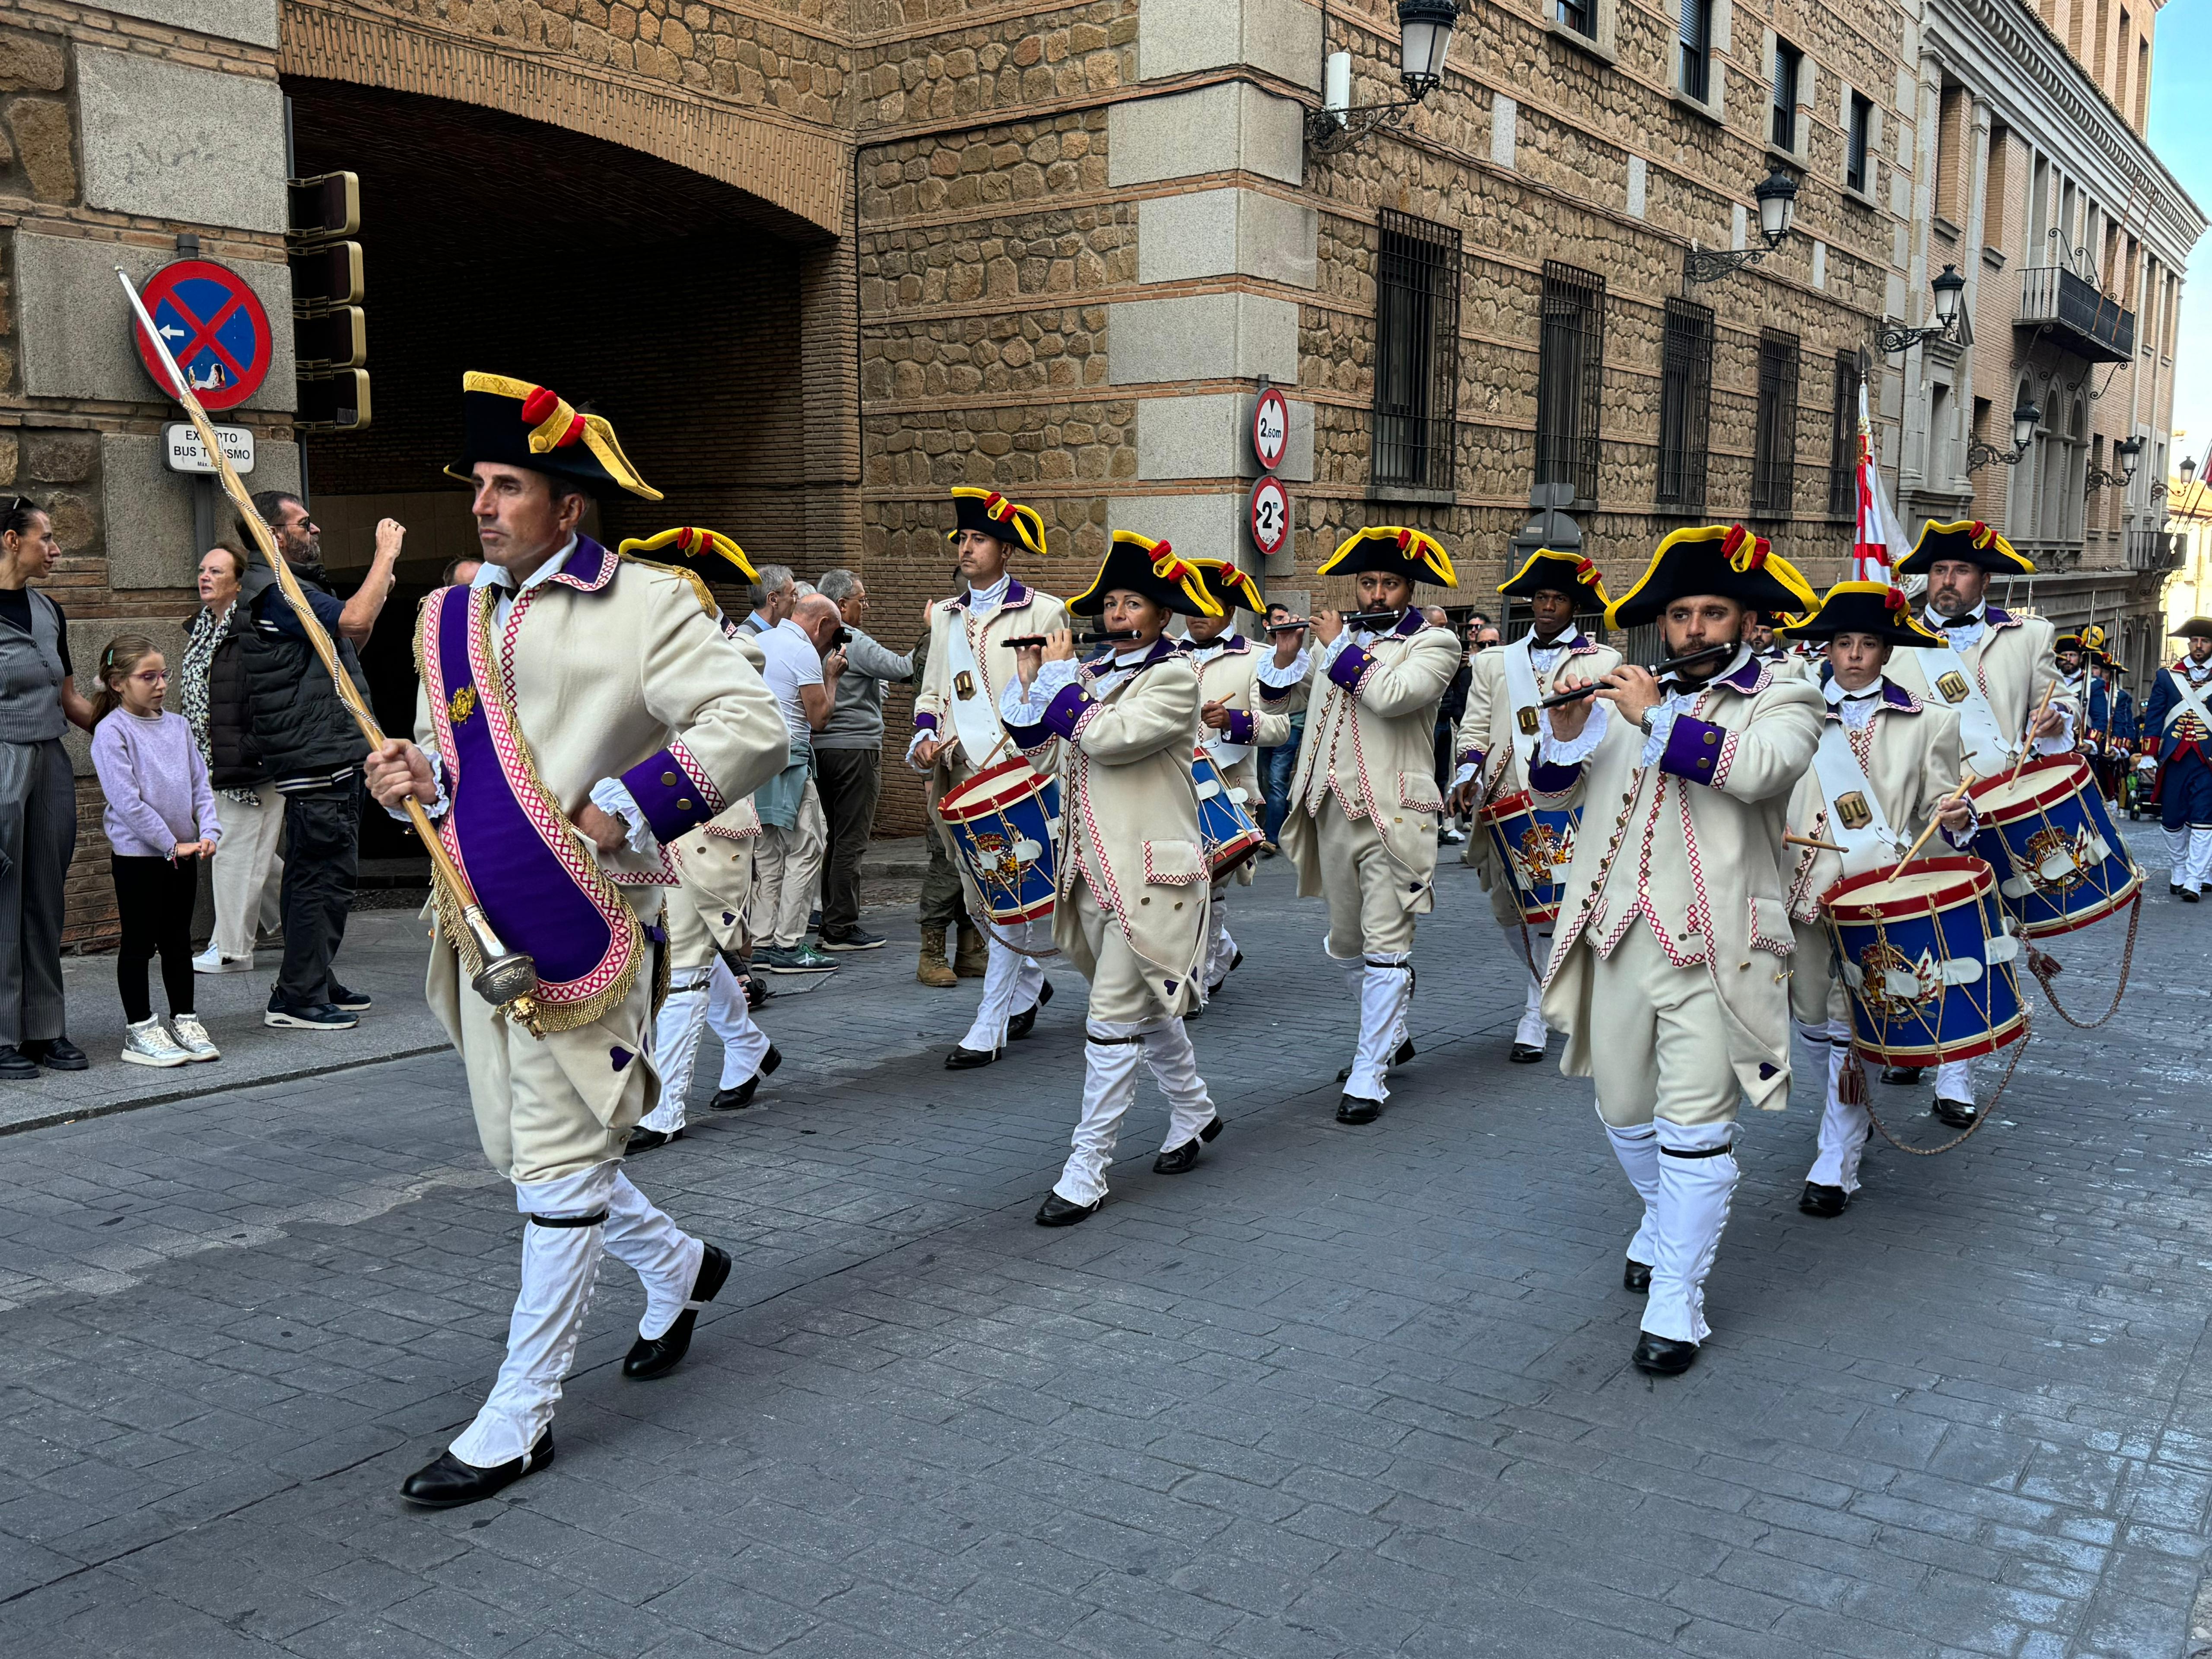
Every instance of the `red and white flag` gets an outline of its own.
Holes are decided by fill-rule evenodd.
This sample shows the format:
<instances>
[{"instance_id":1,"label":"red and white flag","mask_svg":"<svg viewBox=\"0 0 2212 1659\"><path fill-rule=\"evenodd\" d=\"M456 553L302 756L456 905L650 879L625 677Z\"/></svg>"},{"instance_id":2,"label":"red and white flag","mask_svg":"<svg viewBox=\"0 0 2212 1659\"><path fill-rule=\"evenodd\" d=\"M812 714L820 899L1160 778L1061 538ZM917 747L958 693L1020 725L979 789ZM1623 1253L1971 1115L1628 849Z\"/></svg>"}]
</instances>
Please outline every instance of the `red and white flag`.
<instances>
[{"instance_id":1,"label":"red and white flag","mask_svg":"<svg viewBox=\"0 0 2212 1659\"><path fill-rule=\"evenodd\" d=\"M1875 462L1866 387L1863 382L1859 389L1856 530L1853 551L1853 580L1895 584L1895 566L1909 554L1911 545L1904 538Z\"/></svg>"}]
</instances>

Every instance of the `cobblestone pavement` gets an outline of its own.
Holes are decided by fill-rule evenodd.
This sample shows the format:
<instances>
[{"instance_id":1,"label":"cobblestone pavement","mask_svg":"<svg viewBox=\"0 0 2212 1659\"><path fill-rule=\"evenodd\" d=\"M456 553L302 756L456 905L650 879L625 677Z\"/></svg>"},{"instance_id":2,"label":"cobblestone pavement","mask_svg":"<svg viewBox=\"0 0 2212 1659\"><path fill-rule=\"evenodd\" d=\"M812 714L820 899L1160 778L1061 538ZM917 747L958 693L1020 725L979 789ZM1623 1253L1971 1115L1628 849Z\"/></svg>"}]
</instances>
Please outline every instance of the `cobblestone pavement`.
<instances>
[{"instance_id":1,"label":"cobblestone pavement","mask_svg":"<svg viewBox=\"0 0 2212 1659\"><path fill-rule=\"evenodd\" d=\"M407 1511L393 1488L471 1414L497 1360L520 1236L510 1199L481 1166L453 1059L430 1055L0 1137L0 1652L17 1656L1043 1655L1777 1656L2169 1656L2183 1651L2212 1502L2212 1382L2197 1362L2209 1318L2203 945L2212 912L2168 900L2156 836L2136 834L2153 879L2128 1005L2094 1033L2044 1017L1993 1122L1959 1152L1929 1160L1872 1148L1863 1200L1833 1223L1796 1212L1814 1129L1808 1099L1747 1125L1746 1175L1711 1291L1715 1339L1688 1377L1655 1382L1628 1367L1638 1305L1618 1286L1630 1205L1579 1081L1504 1064L1520 971L1456 864L1420 937L1416 1060L1376 1127L1331 1120L1352 1012L1279 861L1236 904L1246 964L1194 1035L1231 1128L1193 1174L1152 1176L1162 1103L1141 1097L1102 1213L1065 1232L1029 1220L1060 1157L1079 1091L1080 981L1067 972L1034 1038L980 1074L940 1069L974 995L914 983L911 921L826 988L772 1004L765 1019L788 1060L757 1104L636 1164L640 1184L738 1258L684 1369L650 1387L619 1377L637 1288L610 1267L559 1419L560 1462L490 1504L437 1516ZM2069 1006L2102 1008L2123 929L2060 940ZM1905 1091L1882 1091L1903 1134L1936 1139Z\"/></svg>"}]
</instances>

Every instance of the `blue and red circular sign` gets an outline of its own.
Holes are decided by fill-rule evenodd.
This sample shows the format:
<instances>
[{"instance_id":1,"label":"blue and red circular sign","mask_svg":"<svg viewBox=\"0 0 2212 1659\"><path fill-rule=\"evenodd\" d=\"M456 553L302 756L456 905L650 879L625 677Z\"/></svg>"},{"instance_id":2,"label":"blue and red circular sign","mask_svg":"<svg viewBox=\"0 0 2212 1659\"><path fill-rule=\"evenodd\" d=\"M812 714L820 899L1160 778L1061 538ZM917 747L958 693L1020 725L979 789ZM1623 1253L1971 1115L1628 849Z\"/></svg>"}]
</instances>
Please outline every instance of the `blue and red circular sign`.
<instances>
[{"instance_id":1,"label":"blue and red circular sign","mask_svg":"<svg viewBox=\"0 0 2212 1659\"><path fill-rule=\"evenodd\" d=\"M140 290L144 305L201 404L210 412L233 408L254 394L265 380L273 354L272 333L264 309L251 287L235 271L206 260L185 258L157 271ZM167 394L173 391L159 356L140 327L133 326L133 337L148 372Z\"/></svg>"}]
</instances>

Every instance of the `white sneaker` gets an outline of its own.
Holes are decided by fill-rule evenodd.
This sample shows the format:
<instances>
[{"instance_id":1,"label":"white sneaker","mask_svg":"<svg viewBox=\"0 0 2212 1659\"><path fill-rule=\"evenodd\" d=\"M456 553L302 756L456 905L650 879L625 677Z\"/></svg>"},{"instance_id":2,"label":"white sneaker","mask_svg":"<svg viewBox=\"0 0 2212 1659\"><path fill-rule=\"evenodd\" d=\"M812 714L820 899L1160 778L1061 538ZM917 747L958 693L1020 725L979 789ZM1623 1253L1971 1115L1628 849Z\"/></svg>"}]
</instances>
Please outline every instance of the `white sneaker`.
<instances>
[{"instance_id":1,"label":"white sneaker","mask_svg":"<svg viewBox=\"0 0 2212 1659\"><path fill-rule=\"evenodd\" d=\"M185 1064L193 1057L174 1042L158 1018L150 1018L145 1021L126 1025L125 1042L120 1056L125 1062L155 1067L173 1067Z\"/></svg>"},{"instance_id":2,"label":"white sneaker","mask_svg":"<svg viewBox=\"0 0 2212 1659\"><path fill-rule=\"evenodd\" d=\"M242 957L222 956L217 945L212 941L206 949L191 958L195 973L211 975L250 972L253 970L254 958L251 951Z\"/></svg>"},{"instance_id":3,"label":"white sneaker","mask_svg":"<svg viewBox=\"0 0 2212 1659\"><path fill-rule=\"evenodd\" d=\"M221 1059L221 1051L212 1042L204 1027L194 1013L172 1017L171 1026L176 1043L193 1061L211 1061Z\"/></svg>"}]
</instances>

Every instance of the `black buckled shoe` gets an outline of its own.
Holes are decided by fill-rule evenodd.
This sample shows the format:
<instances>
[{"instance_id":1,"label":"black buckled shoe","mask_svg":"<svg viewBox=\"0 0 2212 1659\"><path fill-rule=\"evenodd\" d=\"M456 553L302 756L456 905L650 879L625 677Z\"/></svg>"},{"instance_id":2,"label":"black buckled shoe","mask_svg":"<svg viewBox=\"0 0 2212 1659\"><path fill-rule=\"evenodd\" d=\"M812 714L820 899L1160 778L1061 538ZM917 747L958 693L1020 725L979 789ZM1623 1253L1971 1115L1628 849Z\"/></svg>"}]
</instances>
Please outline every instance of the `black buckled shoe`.
<instances>
[{"instance_id":1,"label":"black buckled shoe","mask_svg":"<svg viewBox=\"0 0 2212 1659\"><path fill-rule=\"evenodd\" d=\"M1031 1036L1039 1012L1053 999L1054 987L1048 979L1042 982L1036 1001L1028 1009L1014 1015L1009 1022L1008 1035L1010 1040L1021 1040Z\"/></svg>"},{"instance_id":2,"label":"black buckled shoe","mask_svg":"<svg viewBox=\"0 0 2212 1659\"><path fill-rule=\"evenodd\" d=\"M21 1052L27 1058L51 1070L76 1073L88 1069L90 1062L87 1054L64 1035L49 1039L24 1041L20 1046Z\"/></svg>"},{"instance_id":3,"label":"black buckled shoe","mask_svg":"<svg viewBox=\"0 0 2212 1659\"><path fill-rule=\"evenodd\" d=\"M2179 895L2180 902L2186 903L2194 904L2201 902L2198 890L2184 887Z\"/></svg>"},{"instance_id":4,"label":"black buckled shoe","mask_svg":"<svg viewBox=\"0 0 2212 1659\"><path fill-rule=\"evenodd\" d=\"M1669 1339L1643 1332L1631 1358L1637 1369L1650 1374L1670 1376L1687 1371L1700 1352L1698 1344Z\"/></svg>"},{"instance_id":5,"label":"black buckled shoe","mask_svg":"<svg viewBox=\"0 0 2212 1659\"><path fill-rule=\"evenodd\" d=\"M1402 1042L1392 1056L1389 1063L1393 1066L1403 1066L1416 1056L1416 1049L1410 1036ZM1340 1082L1348 1081L1352 1068L1348 1066L1338 1073L1336 1080Z\"/></svg>"},{"instance_id":6,"label":"black buckled shoe","mask_svg":"<svg viewBox=\"0 0 2212 1659\"><path fill-rule=\"evenodd\" d=\"M1850 1195L1843 1188L1808 1182L1797 1206L1802 1213L1823 1218L1832 1218L1844 1213L1850 1202Z\"/></svg>"},{"instance_id":7,"label":"black buckled shoe","mask_svg":"<svg viewBox=\"0 0 2212 1659\"><path fill-rule=\"evenodd\" d=\"M1335 1120L1341 1124L1363 1125L1376 1121L1382 1111L1382 1102L1344 1094L1340 1098Z\"/></svg>"},{"instance_id":8,"label":"black buckled shoe","mask_svg":"<svg viewBox=\"0 0 2212 1659\"><path fill-rule=\"evenodd\" d=\"M1087 1205L1078 1205L1062 1198L1055 1192L1048 1192L1034 1218L1036 1224L1048 1227L1063 1227L1076 1224L1096 1212L1103 1200L1095 1200Z\"/></svg>"},{"instance_id":9,"label":"black buckled shoe","mask_svg":"<svg viewBox=\"0 0 2212 1659\"><path fill-rule=\"evenodd\" d=\"M1544 1059L1546 1051L1542 1046L1524 1044L1517 1042L1512 1045L1509 1057L1510 1062L1516 1064L1530 1064L1540 1062Z\"/></svg>"},{"instance_id":10,"label":"black buckled shoe","mask_svg":"<svg viewBox=\"0 0 2212 1659\"><path fill-rule=\"evenodd\" d=\"M1978 1108L1972 1103L1946 1099L1940 1097L1933 1103L1932 1114L1948 1127L1963 1130L1972 1126L1979 1115Z\"/></svg>"},{"instance_id":11,"label":"black buckled shoe","mask_svg":"<svg viewBox=\"0 0 2212 1659\"><path fill-rule=\"evenodd\" d=\"M1919 1084L1924 1074L1924 1068L1906 1066L1887 1066L1881 1073L1881 1081L1886 1085L1896 1086L1911 1086Z\"/></svg>"},{"instance_id":12,"label":"black buckled shoe","mask_svg":"<svg viewBox=\"0 0 2212 1659\"><path fill-rule=\"evenodd\" d=\"M993 1064L1002 1051L997 1049L988 1051L974 1050L957 1045L946 1057L945 1064L947 1069L957 1070L977 1068Z\"/></svg>"},{"instance_id":13,"label":"black buckled shoe","mask_svg":"<svg viewBox=\"0 0 2212 1659\"><path fill-rule=\"evenodd\" d=\"M670 1132L662 1132L641 1126L633 1129L625 1146L625 1156L633 1157L665 1146L683 1138L684 1131L681 1128Z\"/></svg>"},{"instance_id":14,"label":"black buckled shoe","mask_svg":"<svg viewBox=\"0 0 2212 1659\"><path fill-rule=\"evenodd\" d=\"M1651 1265L1638 1261L1631 1257L1624 1259L1623 1284L1625 1289L1638 1294L1648 1294L1653 1271Z\"/></svg>"},{"instance_id":15,"label":"black buckled shoe","mask_svg":"<svg viewBox=\"0 0 2212 1659\"><path fill-rule=\"evenodd\" d=\"M1191 1139L1174 1148L1162 1152L1155 1159L1153 1172L1170 1175L1188 1172L1198 1160L1202 1143L1210 1143L1220 1135L1224 1124L1218 1114Z\"/></svg>"},{"instance_id":16,"label":"black buckled shoe","mask_svg":"<svg viewBox=\"0 0 2212 1659\"><path fill-rule=\"evenodd\" d=\"M554 1461L555 1446L549 1427L527 1455L488 1469L467 1463L448 1451L409 1476L399 1489L404 1499L422 1508L450 1509L481 1501Z\"/></svg>"},{"instance_id":17,"label":"black buckled shoe","mask_svg":"<svg viewBox=\"0 0 2212 1659\"><path fill-rule=\"evenodd\" d=\"M684 1357L690 1344L697 1311L714 1298L726 1281L732 1264L729 1255L708 1243L690 1297L667 1331L655 1339L638 1338L623 1360L623 1375L634 1380L652 1380L668 1374Z\"/></svg>"},{"instance_id":18,"label":"black buckled shoe","mask_svg":"<svg viewBox=\"0 0 2212 1659\"><path fill-rule=\"evenodd\" d=\"M781 1065L781 1052L771 1043L757 1071L744 1083L731 1088L719 1090L709 1103L712 1109L728 1110L743 1109L750 1104L763 1079L774 1073Z\"/></svg>"},{"instance_id":19,"label":"black buckled shoe","mask_svg":"<svg viewBox=\"0 0 2212 1659\"><path fill-rule=\"evenodd\" d=\"M15 1045L0 1045L0 1080L25 1080L35 1079L40 1074L37 1062L24 1054Z\"/></svg>"}]
</instances>

